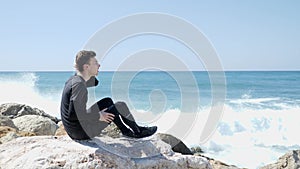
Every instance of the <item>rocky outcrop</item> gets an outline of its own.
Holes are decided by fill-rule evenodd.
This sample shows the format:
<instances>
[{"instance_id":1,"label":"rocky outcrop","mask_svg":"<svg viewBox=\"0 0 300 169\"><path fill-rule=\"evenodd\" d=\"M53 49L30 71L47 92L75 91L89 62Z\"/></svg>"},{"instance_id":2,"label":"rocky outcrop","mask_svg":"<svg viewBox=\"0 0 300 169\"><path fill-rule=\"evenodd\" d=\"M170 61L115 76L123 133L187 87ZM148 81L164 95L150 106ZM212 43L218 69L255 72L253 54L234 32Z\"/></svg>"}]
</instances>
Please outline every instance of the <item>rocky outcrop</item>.
<instances>
[{"instance_id":1,"label":"rocky outcrop","mask_svg":"<svg viewBox=\"0 0 300 169\"><path fill-rule=\"evenodd\" d=\"M287 153L279 158L278 161L273 164L270 164L260 168L263 169L299 169L300 167L300 150L294 150L292 151Z\"/></svg>"},{"instance_id":2,"label":"rocky outcrop","mask_svg":"<svg viewBox=\"0 0 300 169\"><path fill-rule=\"evenodd\" d=\"M56 122L60 121L57 118L45 113L45 112L36 108L33 108L27 105L18 104L14 103L9 103L5 104L1 104L0 107L0 144L10 141L16 138L25 136L46 135L54 135L58 126L57 127Z\"/></svg>"},{"instance_id":3,"label":"rocky outcrop","mask_svg":"<svg viewBox=\"0 0 300 169\"><path fill-rule=\"evenodd\" d=\"M236 167L228 165L213 159L201 155L201 147L197 148L192 152L182 141L171 135L160 133L149 138L141 139L131 139L122 137L119 129L113 123L103 130L101 136L89 141L81 141L77 142L70 139L67 134L62 123L58 119L47 114L41 110L24 105L12 103L10 104L4 104L0 105L0 145L0 168L83 168L153 168L157 169L162 168L209 168L232 169L236 169ZM35 136L36 135L52 135L50 136ZM35 137L23 137L25 136L33 136Z\"/></svg>"},{"instance_id":4,"label":"rocky outcrop","mask_svg":"<svg viewBox=\"0 0 300 169\"><path fill-rule=\"evenodd\" d=\"M6 116L12 119L26 115L36 115L45 117L50 119L56 123L60 122L59 121L59 119L48 114L44 112L44 111L37 108L33 108L27 105L14 103L7 103L5 104L1 104L0 107L0 115Z\"/></svg>"},{"instance_id":5,"label":"rocky outcrop","mask_svg":"<svg viewBox=\"0 0 300 169\"><path fill-rule=\"evenodd\" d=\"M190 149L179 139L169 134L159 133L157 135L161 140L170 145L173 151L176 152L186 155L192 155L195 153L192 153ZM116 125L112 124L109 125L109 126L105 128L102 132L103 135L105 135L109 136L113 138L119 138L121 137L121 133L119 129L118 129Z\"/></svg>"},{"instance_id":6,"label":"rocky outcrop","mask_svg":"<svg viewBox=\"0 0 300 169\"><path fill-rule=\"evenodd\" d=\"M158 136L161 140L170 145L171 145L172 149L174 152L178 152L185 155L193 155L193 153L191 151L182 141L175 137L169 134L159 133Z\"/></svg>"},{"instance_id":7,"label":"rocky outcrop","mask_svg":"<svg viewBox=\"0 0 300 169\"><path fill-rule=\"evenodd\" d=\"M17 128L14 124L12 120L8 117L0 115L0 126L7 126L12 128L17 129Z\"/></svg>"},{"instance_id":8,"label":"rocky outcrop","mask_svg":"<svg viewBox=\"0 0 300 169\"><path fill-rule=\"evenodd\" d=\"M15 125L19 130L23 131L32 132L36 134L37 135L54 135L58 127L53 121L48 118L42 116L34 115L26 115L13 119L13 121Z\"/></svg>"},{"instance_id":9,"label":"rocky outcrop","mask_svg":"<svg viewBox=\"0 0 300 169\"><path fill-rule=\"evenodd\" d=\"M58 128L55 133L55 136L60 136L67 135L67 134L61 121L59 122L58 122L57 126L58 124Z\"/></svg>"},{"instance_id":10,"label":"rocky outcrop","mask_svg":"<svg viewBox=\"0 0 300 169\"><path fill-rule=\"evenodd\" d=\"M89 141L73 141L67 136L61 136L57 137L51 136L35 136L31 137L16 138L16 140L0 145L0 166L7 169L40 168L110 168L131 169L140 168L138 169L159 168L182 169L188 168L207 169L212 168L205 158L197 156L179 154L172 151L171 146L165 143L155 136L147 139L112 138L107 136L97 137Z\"/></svg>"},{"instance_id":11,"label":"rocky outcrop","mask_svg":"<svg viewBox=\"0 0 300 169\"><path fill-rule=\"evenodd\" d=\"M19 137L30 136L35 136L35 134L31 132L19 131L14 128L12 128L8 126L0 126L0 144L11 141L12 140Z\"/></svg>"}]
</instances>

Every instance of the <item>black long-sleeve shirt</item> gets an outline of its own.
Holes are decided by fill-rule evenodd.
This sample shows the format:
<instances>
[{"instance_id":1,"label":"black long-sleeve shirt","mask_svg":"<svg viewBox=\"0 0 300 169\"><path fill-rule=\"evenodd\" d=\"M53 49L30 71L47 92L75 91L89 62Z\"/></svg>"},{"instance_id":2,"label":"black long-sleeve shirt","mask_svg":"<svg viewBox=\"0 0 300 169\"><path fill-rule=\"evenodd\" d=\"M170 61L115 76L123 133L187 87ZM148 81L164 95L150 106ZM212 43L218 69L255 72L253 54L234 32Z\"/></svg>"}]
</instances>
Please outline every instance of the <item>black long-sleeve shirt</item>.
<instances>
[{"instance_id":1,"label":"black long-sleeve shirt","mask_svg":"<svg viewBox=\"0 0 300 169\"><path fill-rule=\"evenodd\" d=\"M88 95L87 87L94 86L98 84L98 80L93 77L89 81L85 82L83 78L77 75L73 75L66 83L62 94L61 105L61 118L65 129L69 136L73 139L88 139L89 137L87 132L87 127L89 124L99 120L100 116L98 112L88 112L86 107Z\"/></svg>"}]
</instances>

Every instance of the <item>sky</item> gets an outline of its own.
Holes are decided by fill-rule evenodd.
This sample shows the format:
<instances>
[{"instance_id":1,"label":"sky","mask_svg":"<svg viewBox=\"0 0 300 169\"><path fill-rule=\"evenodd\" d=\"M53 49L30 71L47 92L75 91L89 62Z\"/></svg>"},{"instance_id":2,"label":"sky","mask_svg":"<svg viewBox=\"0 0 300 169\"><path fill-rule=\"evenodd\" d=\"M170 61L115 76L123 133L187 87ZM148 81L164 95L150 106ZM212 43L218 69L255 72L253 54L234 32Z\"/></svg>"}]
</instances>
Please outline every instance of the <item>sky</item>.
<instances>
[{"instance_id":1,"label":"sky","mask_svg":"<svg viewBox=\"0 0 300 169\"><path fill-rule=\"evenodd\" d=\"M64 71L73 70L74 58L77 52L82 49L88 41L95 33L116 20L132 15L142 13L162 13L178 17L193 25L202 32L214 48L224 70L300 70L300 0L289 1L269 0L261 1L257 0L199 1L183 1L171 0L160 1L156 0L150 1L95 1L60 1L56 0L48 1L35 1L31 0L23 1L10 0L1 2L0 9L0 71ZM101 70L116 70L121 62L128 56L145 49L157 49L164 50L179 56L192 70L205 69L201 60L194 60L198 57L185 46L174 39L157 35L144 35L129 38L116 45L101 62Z\"/></svg>"}]
</instances>

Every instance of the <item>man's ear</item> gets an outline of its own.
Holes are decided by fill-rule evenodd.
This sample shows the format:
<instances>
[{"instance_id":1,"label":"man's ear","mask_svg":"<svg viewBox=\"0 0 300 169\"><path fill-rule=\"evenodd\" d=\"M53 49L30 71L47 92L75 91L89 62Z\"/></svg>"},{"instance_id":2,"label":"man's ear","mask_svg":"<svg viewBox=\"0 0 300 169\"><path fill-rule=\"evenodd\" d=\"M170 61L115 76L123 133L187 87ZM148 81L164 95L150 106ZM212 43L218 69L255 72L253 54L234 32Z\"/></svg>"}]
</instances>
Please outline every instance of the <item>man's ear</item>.
<instances>
[{"instance_id":1,"label":"man's ear","mask_svg":"<svg viewBox=\"0 0 300 169\"><path fill-rule=\"evenodd\" d=\"M89 65L88 64L84 64L83 66L83 70L86 70L87 69Z\"/></svg>"}]
</instances>

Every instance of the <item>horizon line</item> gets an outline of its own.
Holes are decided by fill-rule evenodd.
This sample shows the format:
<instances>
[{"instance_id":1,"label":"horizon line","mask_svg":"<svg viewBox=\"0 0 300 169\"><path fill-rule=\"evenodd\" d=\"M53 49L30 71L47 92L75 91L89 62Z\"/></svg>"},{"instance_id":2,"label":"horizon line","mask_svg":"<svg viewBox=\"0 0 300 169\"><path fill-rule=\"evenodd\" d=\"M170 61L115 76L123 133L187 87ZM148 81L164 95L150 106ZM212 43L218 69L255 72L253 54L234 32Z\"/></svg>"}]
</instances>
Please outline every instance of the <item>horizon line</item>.
<instances>
[{"instance_id":1,"label":"horizon line","mask_svg":"<svg viewBox=\"0 0 300 169\"><path fill-rule=\"evenodd\" d=\"M300 69L255 69L257 70L249 69L229 69L227 70L222 70L225 72L235 71L238 72L256 72L261 71L267 72L276 71L280 72L289 71L293 72L300 71ZM0 72L76 72L76 70L0 70ZM166 71L173 72L189 72L186 70L120 70L122 71L118 70L120 72L135 72L139 71L148 72L162 72L160 71L168 72ZM116 72L116 70L100 70L99 73L104 72ZM207 70L191 70L189 71L196 72L210 72ZM213 72L221 72L223 71L217 70L210 70Z\"/></svg>"}]
</instances>

